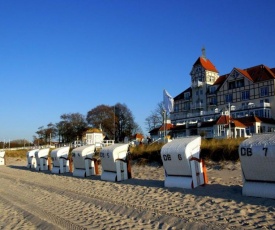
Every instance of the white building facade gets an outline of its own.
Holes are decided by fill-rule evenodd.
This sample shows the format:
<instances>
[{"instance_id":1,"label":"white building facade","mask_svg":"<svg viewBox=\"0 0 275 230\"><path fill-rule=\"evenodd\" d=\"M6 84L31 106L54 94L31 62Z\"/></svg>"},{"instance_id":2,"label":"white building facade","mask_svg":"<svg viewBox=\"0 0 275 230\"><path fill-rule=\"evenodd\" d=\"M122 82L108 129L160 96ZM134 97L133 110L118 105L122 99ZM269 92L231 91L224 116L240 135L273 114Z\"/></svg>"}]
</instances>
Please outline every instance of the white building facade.
<instances>
[{"instance_id":1,"label":"white building facade","mask_svg":"<svg viewBox=\"0 0 275 230\"><path fill-rule=\"evenodd\" d=\"M170 115L171 121L174 127L171 131L174 137L196 135L202 134L208 138L245 137L254 133L271 132L275 131L275 87L275 68L270 68L264 65L260 65L244 69L235 68L228 74L220 76L217 69L205 55L203 50L202 56L197 59L192 68L190 73L191 79L190 87L185 90L174 98L174 111ZM222 115L225 119L220 119Z\"/></svg>"}]
</instances>

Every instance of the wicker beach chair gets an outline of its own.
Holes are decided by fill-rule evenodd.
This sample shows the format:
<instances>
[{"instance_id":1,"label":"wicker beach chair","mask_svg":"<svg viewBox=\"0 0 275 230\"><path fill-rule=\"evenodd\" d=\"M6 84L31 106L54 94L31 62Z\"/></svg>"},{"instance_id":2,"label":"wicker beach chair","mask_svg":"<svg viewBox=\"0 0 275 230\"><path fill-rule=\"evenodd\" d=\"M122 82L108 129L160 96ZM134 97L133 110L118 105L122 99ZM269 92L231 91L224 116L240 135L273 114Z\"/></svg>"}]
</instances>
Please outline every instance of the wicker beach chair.
<instances>
[{"instance_id":1,"label":"wicker beach chair","mask_svg":"<svg viewBox=\"0 0 275 230\"><path fill-rule=\"evenodd\" d=\"M48 156L50 149L48 148L44 148L46 149L39 149L39 150L35 152L36 165L35 169L39 171L44 171L49 169L48 164Z\"/></svg>"},{"instance_id":2,"label":"wicker beach chair","mask_svg":"<svg viewBox=\"0 0 275 230\"><path fill-rule=\"evenodd\" d=\"M130 178L131 177L131 173L129 165L130 163L127 157L129 145L127 144L115 144L105 147L103 147L100 152L100 156L102 168L101 180L112 181L122 181Z\"/></svg>"},{"instance_id":3,"label":"wicker beach chair","mask_svg":"<svg viewBox=\"0 0 275 230\"><path fill-rule=\"evenodd\" d=\"M270 198L275 198L275 136L274 132L269 134L261 134L255 135L248 139L242 142L239 147L239 154L241 163L243 179L243 185L242 194L245 196L250 196Z\"/></svg>"},{"instance_id":4,"label":"wicker beach chair","mask_svg":"<svg viewBox=\"0 0 275 230\"><path fill-rule=\"evenodd\" d=\"M200 159L200 153L201 137L187 137L183 138L175 139L170 142L164 145L161 150L161 156L165 172L165 176L164 187L174 187L185 188L189 189L197 187L197 186L206 184L207 182L206 168L202 159Z\"/></svg>"},{"instance_id":5,"label":"wicker beach chair","mask_svg":"<svg viewBox=\"0 0 275 230\"><path fill-rule=\"evenodd\" d=\"M82 177L87 177L93 175L97 175L98 173L98 163L97 159L94 158L95 150L95 145L86 145L88 146L83 146L73 149L72 154L73 164L74 168L73 172L73 176Z\"/></svg>"},{"instance_id":6,"label":"wicker beach chair","mask_svg":"<svg viewBox=\"0 0 275 230\"><path fill-rule=\"evenodd\" d=\"M66 147L62 147L52 150L50 156L51 154L52 166L51 172L56 174L60 174L64 173L69 172L69 158L68 160L69 150L70 149L67 145Z\"/></svg>"}]
</instances>

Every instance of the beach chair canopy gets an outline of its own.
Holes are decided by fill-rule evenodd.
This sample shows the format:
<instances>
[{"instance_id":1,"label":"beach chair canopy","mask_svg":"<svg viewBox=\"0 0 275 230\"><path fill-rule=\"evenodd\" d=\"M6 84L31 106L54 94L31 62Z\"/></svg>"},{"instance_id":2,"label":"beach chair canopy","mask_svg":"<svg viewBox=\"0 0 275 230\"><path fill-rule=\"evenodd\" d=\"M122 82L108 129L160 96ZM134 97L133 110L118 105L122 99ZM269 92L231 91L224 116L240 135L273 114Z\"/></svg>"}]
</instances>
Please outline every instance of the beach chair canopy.
<instances>
[{"instance_id":1,"label":"beach chair canopy","mask_svg":"<svg viewBox=\"0 0 275 230\"><path fill-rule=\"evenodd\" d=\"M275 133L265 134L254 135L250 138L242 142L239 147L239 155L244 178L249 181L275 182Z\"/></svg>"},{"instance_id":2,"label":"beach chair canopy","mask_svg":"<svg viewBox=\"0 0 275 230\"><path fill-rule=\"evenodd\" d=\"M201 137L187 137L175 139L168 143L163 146L161 150L161 156L163 164L164 167L167 174L167 175L174 176L192 176L192 173L190 163L190 158L195 157L199 159L200 148L201 142Z\"/></svg>"},{"instance_id":3,"label":"beach chair canopy","mask_svg":"<svg viewBox=\"0 0 275 230\"><path fill-rule=\"evenodd\" d=\"M105 171L116 171L116 163L115 165L116 160L120 159L125 161L127 156L129 144L114 144L112 145L101 148L100 155L102 167Z\"/></svg>"}]
</instances>

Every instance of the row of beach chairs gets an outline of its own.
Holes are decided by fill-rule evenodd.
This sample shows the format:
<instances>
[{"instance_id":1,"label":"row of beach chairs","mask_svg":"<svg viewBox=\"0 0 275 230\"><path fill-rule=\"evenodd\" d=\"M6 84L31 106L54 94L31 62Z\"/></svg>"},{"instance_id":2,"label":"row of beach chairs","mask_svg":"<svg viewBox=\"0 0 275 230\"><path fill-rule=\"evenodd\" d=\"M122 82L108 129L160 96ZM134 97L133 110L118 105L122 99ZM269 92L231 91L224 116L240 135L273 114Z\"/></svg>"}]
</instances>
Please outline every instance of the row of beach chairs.
<instances>
[{"instance_id":1,"label":"row of beach chairs","mask_svg":"<svg viewBox=\"0 0 275 230\"><path fill-rule=\"evenodd\" d=\"M243 186L242 194L246 196L251 196L271 198L275 199L275 133L255 135L243 141L239 147L239 154L242 168ZM201 185L205 185L208 181L206 168L204 162L200 157L201 137L187 137L176 139L164 145L161 150L161 156L165 173L164 187L175 187L191 189ZM94 157L95 149L95 145L89 145L76 148L72 150L72 160L71 165L68 157L69 147L64 147L53 150L48 160L49 149L32 150L27 153L28 163L27 167L39 170L51 170L52 173L59 173L72 172L73 176L84 177L98 175L98 160ZM121 181L131 178L131 168L128 154L128 144L113 144L113 145L102 148L100 152L100 159L102 168L101 179L108 181Z\"/></svg>"},{"instance_id":2,"label":"row of beach chairs","mask_svg":"<svg viewBox=\"0 0 275 230\"><path fill-rule=\"evenodd\" d=\"M86 177L100 174L98 169L99 163L97 158L95 158L95 145L86 145L88 146L83 146L73 149L71 154L71 158L69 158L69 147L63 147L52 150L51 153L49 148L45 149L38 149L30 150L27 154L27 167L35 169L41 171L50 170L52 173L59 174L70 172L72 172L73 176L82 177ZM125 180L131 178L131 173L129 155L128 148L129 150L129 144L114 144L109 146L102 148L100 155L100 159L102 168L101 179L109 181L120 181ZM48 156L50 151L50 157Z\"/></svg>"}]
</instances>

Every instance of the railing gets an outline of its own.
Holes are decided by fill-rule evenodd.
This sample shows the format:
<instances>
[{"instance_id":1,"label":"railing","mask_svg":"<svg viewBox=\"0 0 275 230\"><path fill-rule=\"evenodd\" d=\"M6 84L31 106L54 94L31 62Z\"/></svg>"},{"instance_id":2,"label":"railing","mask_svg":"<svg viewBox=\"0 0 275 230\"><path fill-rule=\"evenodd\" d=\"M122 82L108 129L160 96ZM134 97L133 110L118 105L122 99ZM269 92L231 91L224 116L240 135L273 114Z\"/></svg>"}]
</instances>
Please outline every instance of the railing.
<instances>
[{"instance_id":1,"label":"railing","mask_svg":"<svg viewBox=\"0 0 275 230\"><path fill-rule=\"evenodd\" d=\"M192 107L192 109L198 109L203 108L203 104L201 103L195 103Z\"/></svg>"}]
</instances>

